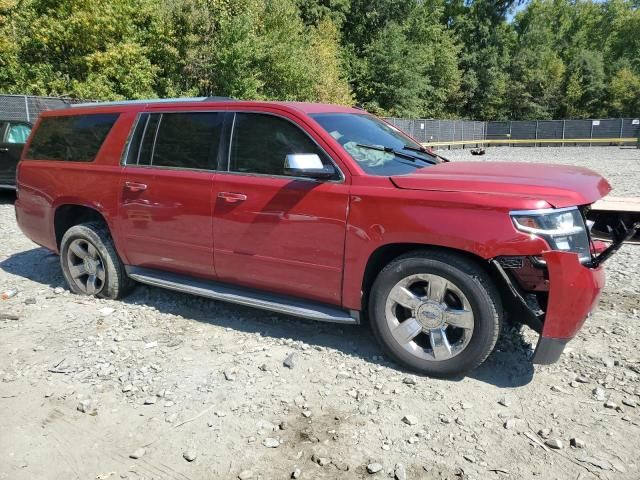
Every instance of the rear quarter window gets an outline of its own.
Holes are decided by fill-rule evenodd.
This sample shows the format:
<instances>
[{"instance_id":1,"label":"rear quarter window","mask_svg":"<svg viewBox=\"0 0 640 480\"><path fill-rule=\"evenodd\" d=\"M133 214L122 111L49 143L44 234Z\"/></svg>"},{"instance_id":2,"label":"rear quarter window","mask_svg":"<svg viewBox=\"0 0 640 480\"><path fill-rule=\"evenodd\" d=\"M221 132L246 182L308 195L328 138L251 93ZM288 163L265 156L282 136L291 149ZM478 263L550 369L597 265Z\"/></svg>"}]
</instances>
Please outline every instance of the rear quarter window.
<instances>
[{"instance_id":1,"label":"rear quarter window","mask_svg":"<svg viewBox=\"0 0 640 480\"><path fill-rule=\"evenodd\" d=\"M43 118L32 139L26 158L36 160L52 160L78 162L90 162L94 160L106 137L119 116L116 112L107 114L97 114L51 117Z\"/></svg>"}]
</instances>

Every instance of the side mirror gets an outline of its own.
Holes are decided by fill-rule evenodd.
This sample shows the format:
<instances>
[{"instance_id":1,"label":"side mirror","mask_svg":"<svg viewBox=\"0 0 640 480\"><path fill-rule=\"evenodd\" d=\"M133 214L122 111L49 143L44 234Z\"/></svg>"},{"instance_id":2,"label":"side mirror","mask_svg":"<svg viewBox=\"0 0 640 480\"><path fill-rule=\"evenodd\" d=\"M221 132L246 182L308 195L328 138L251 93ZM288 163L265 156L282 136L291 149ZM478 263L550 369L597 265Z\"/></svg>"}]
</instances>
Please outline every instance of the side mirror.
<instances>
[{"instance_id":1,"label":"side mirror","mask_svg":"<svg viewBox=\"0 0 640 480\"><path fill-rule=\"evenodd\" d=\"M286 175L323 179L333 178L336 173L335 168L331 165L324 165L318 154L290 154L286 156L284 164L284 171Z\"/></svg>"}]
</instances>

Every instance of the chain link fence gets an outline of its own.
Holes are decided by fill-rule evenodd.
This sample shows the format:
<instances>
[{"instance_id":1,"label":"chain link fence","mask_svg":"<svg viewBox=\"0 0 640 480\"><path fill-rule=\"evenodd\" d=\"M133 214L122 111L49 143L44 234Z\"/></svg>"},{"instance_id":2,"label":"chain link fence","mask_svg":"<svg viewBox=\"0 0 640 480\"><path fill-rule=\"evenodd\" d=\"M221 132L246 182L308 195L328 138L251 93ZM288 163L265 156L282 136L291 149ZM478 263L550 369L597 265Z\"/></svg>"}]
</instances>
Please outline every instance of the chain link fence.
<instances>
[{"instance_id":1,"label":"chain link fence","mask_svg":"<svg viewBox=\"0 0 640 480\"><path fill-rule=\"evenodd\" d=\"M386 118L385 120L394 126L410 135L413 138L422 143L431 143L467 141L472 142L486 139L486 134L487 122L475 121L415 119Z\"/></svg>"},{"instance_id":2,"label":"chain link fence","mask_svg":"<svg viewBox=\"0 0 640 480\"><path fill-rule=\"evenodd\" d=\"M604 145L635 142L640 136L640 117L635 118L564 120L514 121L490 121L486 122L474 121L385 118L386 121L407 133L419 142L444 146L454 146L463 147L467 144L472 147L477 143L529 146L533 145L594 144Z\"/></svg>"},{"instance_id":3,"label":"chain link fence","mask_svg":"<svg viewBox=\"0 0 640 480\"><path fill-rule=\"evenodd\" d=\"M83 100L67 98L34 96L16 95L0 95L0 120L11 121L24 121L34 123L41 112L55 109L64 108L70 104L83 102Z\"/></svg>"}]
</instances>

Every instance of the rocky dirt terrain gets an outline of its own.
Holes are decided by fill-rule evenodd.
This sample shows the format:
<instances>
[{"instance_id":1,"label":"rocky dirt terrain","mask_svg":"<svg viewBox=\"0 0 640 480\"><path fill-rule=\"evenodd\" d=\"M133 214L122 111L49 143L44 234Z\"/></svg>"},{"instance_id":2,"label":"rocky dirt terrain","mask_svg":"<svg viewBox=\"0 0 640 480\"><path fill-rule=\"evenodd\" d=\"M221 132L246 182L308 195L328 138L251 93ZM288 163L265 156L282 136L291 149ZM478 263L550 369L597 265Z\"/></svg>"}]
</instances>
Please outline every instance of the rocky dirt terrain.
<instances>
[{"instance_id":1,"label":"rocky dirt terrain","mask_svg":"<svg viewBox=\"0 0 640 480\"><path fill-rule=\"evenodd\" d=\"M609 282L598 309L556 365L533 368L528 360L537 336L524 327L506 326L496 349L484 365L464 379L438 380L410 375L383 357L367 326L345 327L316 323L142 286L124 301L106 301L69 294L56 257L27 240L15 225L12 194L0 194L0 292L17 288L18 294L0 304L0 479L286 479L357 479L364 478L429 479L640 479L640 246L626 246L608 263ZM478 159L465 151L442 152L455 159L541 161L586 165L609 176L617 195L640 195L640 149L595 148L499 148Z\"/></svg>"}]
</instances>

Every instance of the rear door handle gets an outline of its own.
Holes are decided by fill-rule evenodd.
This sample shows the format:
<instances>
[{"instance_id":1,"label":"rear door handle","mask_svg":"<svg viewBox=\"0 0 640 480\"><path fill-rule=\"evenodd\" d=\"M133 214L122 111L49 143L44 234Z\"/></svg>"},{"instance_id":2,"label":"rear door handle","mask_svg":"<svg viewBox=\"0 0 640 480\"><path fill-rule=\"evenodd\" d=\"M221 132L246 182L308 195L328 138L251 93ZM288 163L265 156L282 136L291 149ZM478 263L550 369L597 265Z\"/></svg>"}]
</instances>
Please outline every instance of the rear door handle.
<instances>
[{"instance_id":1,"label":"rear door handle","mask_svg":"<svg viewBox=\"0 0 640 480\"><path fill-rule=\"evenodd\" d=\"M0 152L4 153L9 151L9 148L3 147L1 149L0 147Z\"/></svg>"},{"instance_id":2,"label":"rear door handle","mask_svg":"<svg viewBox=\"0 0 640 480\"><path fill-rule=\"evenodd\" d=\"M147 185L142 183L132 182L125 182L125 188L130 191L133 192L141 192L146 190L147 189Z\"/></svg>"},{"instance_id":3,"label":"rear door handle","mask_svg":"<svg viewBox=\"0 0 640 480\"><path fill-rule=\"evenodd\" d=\"M217 194L218 198L222 199L229 203L236 203L241 202L247 200L247 196L246 195L241 193L225 192L220 192Z\"/></svg>"}]
</instances>

